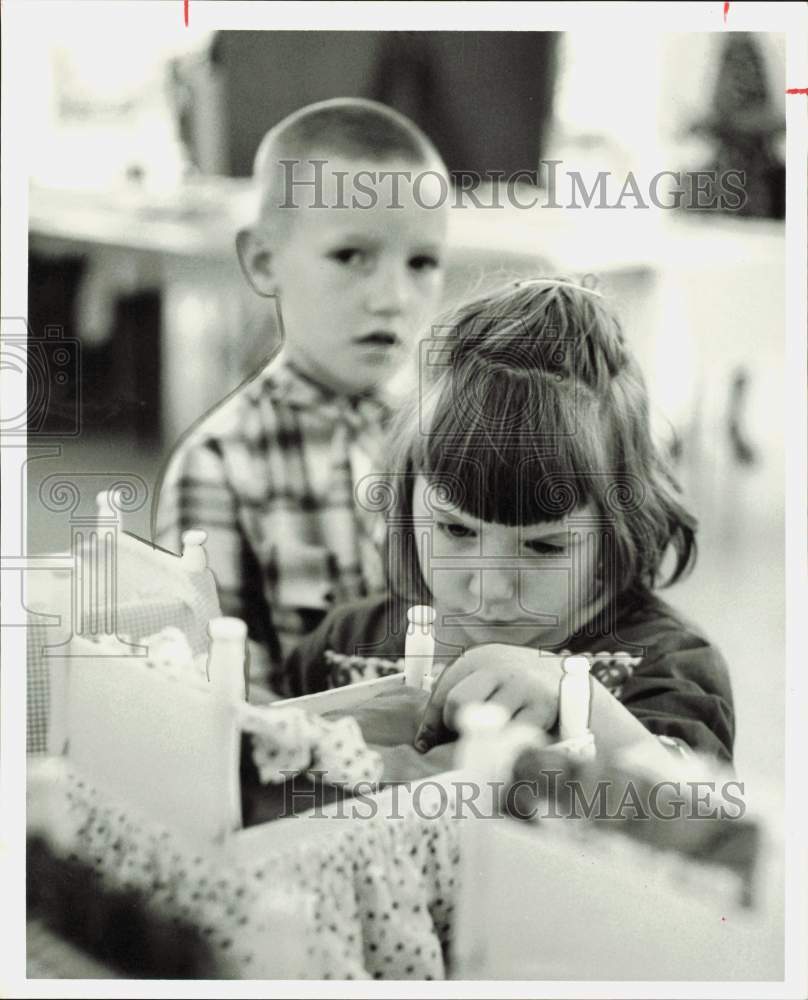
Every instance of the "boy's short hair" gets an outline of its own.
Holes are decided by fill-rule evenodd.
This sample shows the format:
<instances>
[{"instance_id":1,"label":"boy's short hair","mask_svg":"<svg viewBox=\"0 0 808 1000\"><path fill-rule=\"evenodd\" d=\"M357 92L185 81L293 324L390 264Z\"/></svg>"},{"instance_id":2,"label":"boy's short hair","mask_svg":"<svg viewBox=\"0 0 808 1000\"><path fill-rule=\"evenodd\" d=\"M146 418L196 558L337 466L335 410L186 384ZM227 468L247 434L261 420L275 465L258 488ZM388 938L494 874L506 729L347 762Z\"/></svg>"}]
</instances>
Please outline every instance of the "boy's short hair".
<instances>
[{"instance_id":1,"label":"boy's short hair","mask_svg":"<svg viewBox=\"0 0 808 1000\"><path fill-rule=\"evenodd\" d=\"M294 112L272 127L260 143L254 162L254 179L262 187L259 217L263 218L285 200L284 193L278 191L286 176L281 165L281 160L302 160L330 154L357 160L378 163L399 159L416 164L434 164L445 174L446 170L439 152L423 131L405 116L384 104L362 98L334 98L306 106Z\"/></svg>"}]
</instances>

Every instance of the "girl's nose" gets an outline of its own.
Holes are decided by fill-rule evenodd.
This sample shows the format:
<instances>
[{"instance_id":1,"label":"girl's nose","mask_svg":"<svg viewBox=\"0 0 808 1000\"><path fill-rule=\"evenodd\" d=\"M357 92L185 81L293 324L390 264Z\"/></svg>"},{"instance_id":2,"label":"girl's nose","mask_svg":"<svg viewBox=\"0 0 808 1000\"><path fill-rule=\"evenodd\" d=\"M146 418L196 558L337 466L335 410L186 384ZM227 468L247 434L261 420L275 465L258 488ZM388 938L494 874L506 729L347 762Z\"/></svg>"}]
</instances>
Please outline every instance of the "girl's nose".
<instances>
[{"instance_id":1,"label":"girl's nose","mask_svg":"<svg viewBox=\"0 0 808 1000\"><path fill-rule=\"evenodd\" d=\"M484 607L490 604L512 600L516 593L516 570L493 568L481 568L470 574L469 589L480 605Z\"/></svg>"}]
</instances>

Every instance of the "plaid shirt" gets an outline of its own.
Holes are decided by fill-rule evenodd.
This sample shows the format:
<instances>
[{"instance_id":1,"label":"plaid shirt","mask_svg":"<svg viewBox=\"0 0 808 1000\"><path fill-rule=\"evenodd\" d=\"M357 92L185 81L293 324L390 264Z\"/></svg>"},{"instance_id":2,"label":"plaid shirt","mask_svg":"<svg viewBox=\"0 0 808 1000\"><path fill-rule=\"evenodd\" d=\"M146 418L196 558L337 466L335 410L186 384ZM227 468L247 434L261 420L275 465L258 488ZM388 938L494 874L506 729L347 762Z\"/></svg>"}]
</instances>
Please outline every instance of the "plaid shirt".
<instances>
[{"instance_id":1,"label":"plaid shirt","mask_svg":"<svg viewBox=\"0 0 808 1000\"><path fill-rule=\"evenodd\" d=\"M209 566L215 575L223 613L244 619L251 638L265 647L275 670L302 636L313 630L332 606L384 588L381 551L383 524L380 514L367 511L354 501L356 485L379 466L384 424L389 410L375 398L348 399L327 391L279 357L208 416L181 442L168 464L160 490L153 541L179 552L181 532L196 527L206 531ZM265 664L250 679L266 686Z\"/></svg>"}]
</instances>

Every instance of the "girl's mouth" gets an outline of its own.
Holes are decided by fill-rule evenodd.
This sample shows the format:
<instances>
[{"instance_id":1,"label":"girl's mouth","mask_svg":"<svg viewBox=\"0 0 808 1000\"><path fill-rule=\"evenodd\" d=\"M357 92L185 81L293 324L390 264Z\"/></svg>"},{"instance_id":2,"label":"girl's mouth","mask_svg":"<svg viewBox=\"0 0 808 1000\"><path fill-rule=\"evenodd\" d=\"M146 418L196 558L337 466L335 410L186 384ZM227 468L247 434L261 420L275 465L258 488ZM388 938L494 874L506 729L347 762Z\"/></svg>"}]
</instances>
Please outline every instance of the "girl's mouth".
<instances>
[{"instance_id":1,"label":"girl's mouth","mask_svg":"<svg viewBox=\"0 0 808 1000\"><path fill-rule=\"evenodd\" d=\"M449 617L461 619L463 625L477 626L490 628L495 627L508 628L517 626L526 627L534 627L543 624L535 618L525 617L514 619L507 619L499 617L484 617L463 612L451 612Z\"/></svg>"}]
</instances>

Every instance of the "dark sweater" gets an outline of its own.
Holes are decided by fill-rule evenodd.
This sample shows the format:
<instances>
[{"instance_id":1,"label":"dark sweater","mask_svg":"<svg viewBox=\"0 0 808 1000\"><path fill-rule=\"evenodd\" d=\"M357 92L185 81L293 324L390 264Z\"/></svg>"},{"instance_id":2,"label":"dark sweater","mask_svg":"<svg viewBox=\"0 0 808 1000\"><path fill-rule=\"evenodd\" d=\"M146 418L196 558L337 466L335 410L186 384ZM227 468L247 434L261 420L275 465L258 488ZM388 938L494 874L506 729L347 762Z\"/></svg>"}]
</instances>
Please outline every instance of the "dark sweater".
<instances>
[{"instance_id":1,"label":"dark sweater","mask_svg":"<svg viewBox=\"0 0 808 1000\"><path fill-rule=\"evenodd\" d=\"M690 748L731 762L734 738L734 709L728 669L721 655L693 625L685 621L672 607L645 589L626 594L585 628L570 637L563 647L570 652L628 652L643 659L619 690L620 701L651 733L681 739ZM272 685L281 693L290 696L322 690L329 686L330 668L323 657L326 650L344 654L398 658L404 655L407 606L394 597L377 596L336 608L288 657L282 671L275 674ZM437 643L436 653L443 651Z\"/></svg>"}]
</instances>

